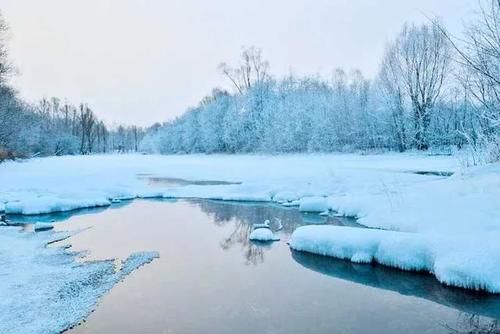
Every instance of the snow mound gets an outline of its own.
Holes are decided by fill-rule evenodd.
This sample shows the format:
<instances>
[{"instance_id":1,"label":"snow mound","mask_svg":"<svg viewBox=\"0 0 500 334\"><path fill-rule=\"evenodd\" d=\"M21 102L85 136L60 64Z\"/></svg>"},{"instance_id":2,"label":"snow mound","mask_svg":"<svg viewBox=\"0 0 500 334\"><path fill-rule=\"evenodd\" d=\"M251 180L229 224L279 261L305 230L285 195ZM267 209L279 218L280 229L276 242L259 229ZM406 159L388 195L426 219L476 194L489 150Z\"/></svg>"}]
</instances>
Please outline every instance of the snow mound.
<instances>
[{"instance_id":1,"label":"snow mound","mask_svg":"<svg viewBox=\"0 0 500 334\"><path fill-rule=\"evenodd\" d=\"M96 196L97 197L86 197L83 195L75 195L73 196L59 196L49 195L36 197L32 196L26 196L21 200L8 202L5 206L5 212L8 214L15 214L30 215L45 214L55 212L63 212L77 209L86 208L109 206L111 203L108 198Z\"/></svg>"},{"instance_id":2,"label":"snow mound","mask_svg":"<svg viewBox=\"0 0 500 334\"><path fill-rule=\"evenodd\" d=\"M358 263L369 263L374 262L404 270L425 271L434 274L439 281L447 285L478 290L483 290L493 293L500 293L500 236L500 232L492 232L472 238L467 235L456 235L445 237L437 235L358 228L332 225L328 226L303 226L295 230L291 237L289 244L292 249L347 260Z\"/></svg>"},{"instance_id":3,"label":"snow mound","mask_svg":"<svg viewBox=\"0 0 500 334\"><path fill-rule=\"evenodd\" d=\"M273 196L272 200L275 202L281 203L290 202L297 200L300 198L298 194L296 192L290 191L280 191Z\"/></svg>"},{"instance_id":4,"label":"snow mound","mask_svg":"<svg viewBox=\"0 0 500 334\"><path fill-rule=\"evenodd\" d=\"M70 233L53 232L39 233L23 233L16 227L2 227L0 235L0 275L2 282L0 289L0 333L59 333L81 322L94 308L99 298L134 270L158 257L158 253L152 252L135 253L121 263L121 269L116 270L114 260L98 261L79 263L74 260L80 254L70 253L64 247L46 247L50 243L70 237Z\"/></svg>"},{"instance_id":5,"label":"snow mound","mask_svg":"<svg viewBox=\"0 0 500 334\"><path fill-rule=\"evenodd\" d=\"M255 241L261 241L265 242L272 241L278 241L281 239L273 233L269 228L259 228L252 231L252 232L249 237L250 240Z\"/></svg>"},{"instance_id":6,"label":"snow mound","mask_svg":"<svg viewBox=\"0 0 500 334\"><path fill-rule=\"evenodd\" d=\"M326 198L324 197L305 197L300 200L299 210L303 212L317 212L319 213L324 212L329 210L329 204Z\"/></svg>"}]
</instances>

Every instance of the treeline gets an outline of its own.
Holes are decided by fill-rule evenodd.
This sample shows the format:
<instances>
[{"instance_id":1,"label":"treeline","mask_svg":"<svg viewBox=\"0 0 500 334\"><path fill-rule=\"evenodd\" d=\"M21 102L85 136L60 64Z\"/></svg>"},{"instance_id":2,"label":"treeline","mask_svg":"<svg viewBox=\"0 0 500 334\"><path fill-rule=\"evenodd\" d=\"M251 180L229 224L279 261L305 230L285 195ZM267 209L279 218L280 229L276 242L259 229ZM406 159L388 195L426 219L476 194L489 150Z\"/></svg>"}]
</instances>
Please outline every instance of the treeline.
<instances>
[{"instance_id":1,"label":"treeline","mask_svg":"<svg viewBox=\"0 0 500 334\"><path fill-rule=\"evenodd\" d=\"M189 110L179 118L149 130L141 145L143 149L161 153L228 152L279 152L379 150L427 150L431 148L470 148L485 160L492 161L500 158L500 38L498 28L500 24L500 0L491 0L482 3L479 13L466 29L465 40L456 41L438 21L420 25L407 24L393 42L388 45L377 78L367 80L360 71L347 72L338 68L329 80L313 77L299 77L292 75L285 78L273 78L269 73L269 63L263 59L261 50L251 47L243 50L239 64L232 66L224 63L218 68L234 87L234 92L216 89L196 107Z\"/></svg>"},{"instance_id":2,"label":"treeline","mask_svg":"<svg viewBox=\"0 0 500 334\"><path fill-rule=\"evenodd\" d=\"M108 128L85 103L74 105L56 98L42 99L38 104L30 104L21 100L14 89L9 86L8 79L14 74L14 69L9 59L5 40L8 29L0 14L0 161L7 158L27 157L43 155L85 154L107 152L122 152L137 151L145 132L142 128L134 126L120 126Z\"/></svg>"},{"instance_id":3,"label":"treeline","mask_svg":"<svg viewBox=\"0 0 500 334\"><path fill-rule=\"evenodd\" d=\"M62 104L59 98L43 99L36 105L25 104L18 100L11 89L3 86L2 91L9 92L7 97L2 96L2 104L0 108L0 118L2 126L0 130L0 148L4 153L13 156L82 154L137 151L139 143L144 135L144 130L135 126L119 126L110 130L85 103L75 106L66 102Z\"/></svg>"}]
</instances>

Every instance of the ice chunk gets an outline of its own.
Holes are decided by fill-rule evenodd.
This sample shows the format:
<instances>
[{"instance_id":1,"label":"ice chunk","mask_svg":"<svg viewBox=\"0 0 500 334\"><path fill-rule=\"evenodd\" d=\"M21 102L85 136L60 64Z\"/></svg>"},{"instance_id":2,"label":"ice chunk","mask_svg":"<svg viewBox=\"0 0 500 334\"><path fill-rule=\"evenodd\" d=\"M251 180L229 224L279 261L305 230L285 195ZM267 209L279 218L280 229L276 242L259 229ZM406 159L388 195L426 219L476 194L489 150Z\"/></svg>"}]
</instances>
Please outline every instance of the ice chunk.
<instances>
[{"instance_id":1,"label":"ice chunk","mask_svg":"<svg viewBox=\"0 0 500 334\"><path fill-rule=\"evenodd\" d=\"M280 240L278 236L277 236L268 228L259 228L252 231L252 232L249 237L250 240L255 241L265 241L263 242L270 241L276 241Z\"/></svg>"},{"instance_id":2,"label":"ice chunk","mask_svg":"<svg viewBox=\"0 0 500 334\"><path fill-rule=\"evenodd\" d=\"M329 205L327 199L324 197L305 197L300 200L299 210L303 212L321 212L328 211L329 209Z\"/></svg>"}]
</instances>

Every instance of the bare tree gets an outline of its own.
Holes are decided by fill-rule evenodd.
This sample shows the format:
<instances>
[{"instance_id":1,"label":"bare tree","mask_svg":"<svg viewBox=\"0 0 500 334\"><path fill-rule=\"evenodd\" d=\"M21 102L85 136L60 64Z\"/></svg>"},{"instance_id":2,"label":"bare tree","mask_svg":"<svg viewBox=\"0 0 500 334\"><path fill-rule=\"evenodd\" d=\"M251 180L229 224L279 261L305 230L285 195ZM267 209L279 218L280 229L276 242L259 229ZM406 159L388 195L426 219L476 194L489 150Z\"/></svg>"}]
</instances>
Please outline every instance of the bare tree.
<instances>
[{"instance_id":1,"label":"bare tree","mask_svg":"<svg viewBox=\"0 0 500 334\"><path fill-rule=\"evenodd\" d=\"M219 65L218 68L224 76L225 75L230 80L240 94L257 84L269 79L268 69L269 71L269 63L263 59L261 49L253 47L243 48L241 55L241 62L237 67L233 67L224 62Z\"/></svg>"},{"instance_id":2,"label":"bare tree","mask_svg":"<svg viewBox=\"0 0 500 334\"><path fill-rule=\"evenodd\" d=\"M486 132L494 132L494 130L500 128L500 0L486 0L480 3L480 11L476 18L475 22L467 27L465 40L459 40L455 38L438 22L433 22L446 37L459 57L455 60L467 69L466 74L469 77L467 81L468 87L475 100L479 102L480 107L477 111L481 117L487 121L489 128Z\"/></svg>"},{"instance_id":3,"label":"bare tree","mask_svg":"<svg viewBox=\"0 0 500 334\"><path fill-rule=\"evenodd\" d=\"M427 133L430 123L432 110L442 90L449 66L450 61L450 49L448 41L442 31L433 25L416 26L407 24L393 44L388 47L383 63L383 75L386 86L391 91L391 95L396 98L397 105L396 110L401 107L400 95L404 93L409 98L413 112L415 139L416 147L422 151L429 147Z\"/></svg>"}]
</instances>

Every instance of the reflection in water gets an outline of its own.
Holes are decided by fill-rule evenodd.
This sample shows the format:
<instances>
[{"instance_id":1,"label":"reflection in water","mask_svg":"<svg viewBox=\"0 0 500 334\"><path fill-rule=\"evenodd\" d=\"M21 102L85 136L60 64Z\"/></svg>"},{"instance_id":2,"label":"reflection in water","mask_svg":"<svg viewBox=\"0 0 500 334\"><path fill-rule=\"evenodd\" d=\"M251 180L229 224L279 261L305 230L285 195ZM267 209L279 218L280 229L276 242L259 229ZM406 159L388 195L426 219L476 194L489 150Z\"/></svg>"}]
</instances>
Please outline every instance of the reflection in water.
<instances>
[{"instance_id":1,"label":"reflection in water","mask_svg":"<svg viewBox=\"0 0 500 334\"><path fill-rule=\"evenodd\" d=\"M190 180L179 178L166 177L156 176L150 174L144 173L146 174L138 174L136 178L147 181L149 185L156 186L175 186L198 185L202 186L219 185L237 185L242 183L240 182L233 182L214 180Z\"/></svg>"},{"instance_id":2,"label":"reflection in water","mask_svg":"<svg viewBox=\"0 0 500 334\"><path fill-rule=\"evenodd\" d=\"M347 226L362 227L362 225L356 223L355 219L342 217L321 216L318 214L306 214L299 211L295 208L285 207L280 205L268 203L246 202L233 202L210 200L200 200L191 202L198 204L202 211L212 216L216 224L223 225L234 220L239 220L248 225L259 223L263 223L266 219L271 222L270 228L277 231L280 221L282 226L282 232L289 236L297 227L308 224L329 224L343 226Z\"/></svg>"},{"instance_id":3,"label":"reflection in water","mask_svg":"<svg viewBox=\"0 0 500 334\"><path fill-rule=\"evenodd\" d=\"M152 272L152 279L159 281L151 296L159 296L162 305L148 310L138 318L143 318L155 310L163 310L176 292L187 291L185 295L180 295L172 307L173 321L179 322L179 316L174 309L183 305L185 310L199 304L198 295L209 300L213 298L204 295L212 291L220 303L227 302L228 309L211 309L217 319L227 317L229 309L239 309L232 302L232 298L224 299L214 282L224 282L224 288L238 296L245 296L238 305L244 308L250 300L257 304L255 291L247 295L237 286L232 286L224 280L232 276L232 282L240 282L241 277L249 278L249 282L258 281L264 272L267 282L277 281L281 284L265 286L273 293L284 285L287 291L281 293L282 298L289 297L288 301L298 300L300 305L295 316L304 314L313 309L308 317L330 320L336 301L324 295L330 285L335 286L335 278L380 290L394 291L404 296L416 297L457 310L441 323L427 326L451 333L500 333L499 322L491 319L500 319L500 296L470 292L466 290L447 287L441 284L431 275L403 271L375 265L358 265L350 262L299 252L291 252L291 256L283 242L272 244L253 243L248 240L252 224L270 220L272 229L276 231L281 226L279 233L282 240L286 241L288 237L297 227L311 223L359 226L353 219L320 216L316 214L306 215L293 208L270 204L197 200L175 204L183 209L182 218L199 209L207 215L206 224L212 223L219 227L211 229L222 232L214 235L195 233L200 230L207 234L209 230L193 223L182 225L193 230L177 229L168 230L165 218L172 213L166 204L172 200L143 200L122 210L114 211L114 215L99 215L94 221L105 226L110 216L116 216L119 222L134 221L124 230L129 230L141 216L148 217L143 223L154 231L154 236L147 234L147 228L141 233L134 233L132 240L143 241L150 247L164 247L171 244L172 249L165 250L156 265L142 272L146 276ZM102 212L106 208L99 208L32 217L9 217L12 221L28 223L36 221L63 221L74 215L85 215ZM322 282L321 290L314 300L324 302L317 309L312 306L303 308L302 300L310 298L318 281L317 275L303 275L301 266L332 278ZM175 243L187 235L196 240L204 239L203 249L193 246L190 252L178 253ZM271 307L273 300L261 299L271 311L270 319L280 316L281 312L286 315L291 305ZM116 230L109 229L108 234L101 235L103 246L116 241L113 234ZM192 258L203 258L203 263L224 263L219 266L209 266L209 271ZM241 257L237 247L241 247L246 264L261 264L258 266L240 266ZM356 303L356 284L352 284L352 295L346 292L347 300L352 297ZM349 323L349 310L335 310ZM417 309L413 321L427 321L423 315L418 315L422 309ZM141 294L149 289L140 282L135 293ZM132 202L124 202L110 206L111 210L125 206ZM153 268L165 270L169 274L159 275ZM187 315L183 323L191 324L194 320ZM212 276L211 284L206 283L209 272ZM147 307L153 301L147 300L141 307ZM195 294L192 286L201 283ZM151 205L151 202L165 203L165 205ZM123 296L135 295L127 290ZM318 328L318 324L310 323L311 328ZM220 248L225 250L224 255L220 256ZM169 233L158 233L156 228ZM274 255L265 259L267 252ZM258 292L269 291L260 287ZM194 257L193 251L201 251ZM204 280L193 279L202 276ZM300 285L303 289L294 289ZM106 322L110 318L102 317ZM164 315L157 315L160 320ZM287 318L287 323L294 322Z\"/></svg>"},{"instance_id":4,"label":"reflection in water","mask_svg":"<svg viewBox=\"0 0 500 334\"><path fill-rule=\"evenodd\" d=\"M378 265L355 264L351 262L302 252L291 251L292 258L298 263L307 268L325 275L381 289L394 291L404 295L422 298L465 312L469 316L474 315L468 327L482 326L486 320L482 316L500 319L500 296L470 291L463 289L448 287L440 283L432 276L428 274L405 271ZM459 328L467 327L462 320ZM494 327L500 331L496 321Z\"/></svg>"},{"instance_id":5,"label":"reflection in water","mask_svg":"<svg viewBox=\"0 0 500 334\"><path fill-rule=\"evenodd\" d=\"M299 226L310 224L328 224L337 225L360 226L352 219L340 217L335 217L321 216L317 214L306 214L302 213L295 208L289 208L272 204L234 202L207 200L190 201L197 204L203 212L207 213L213 220L216 225L223 226L229 224L233 224L232 232L220 243L221 247L226 250L236 245L241 245L247 264L256 264L264 262L264 252L270 248L271 243L257 243L249 240L249 236L252 231L252 224L261 223L269 219L270 223L270 228L274 231L279 231L282 236L288 236Z\"/></svg>"}]
</instances>

